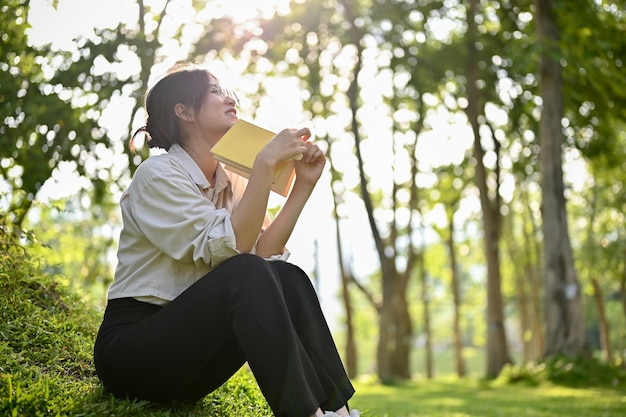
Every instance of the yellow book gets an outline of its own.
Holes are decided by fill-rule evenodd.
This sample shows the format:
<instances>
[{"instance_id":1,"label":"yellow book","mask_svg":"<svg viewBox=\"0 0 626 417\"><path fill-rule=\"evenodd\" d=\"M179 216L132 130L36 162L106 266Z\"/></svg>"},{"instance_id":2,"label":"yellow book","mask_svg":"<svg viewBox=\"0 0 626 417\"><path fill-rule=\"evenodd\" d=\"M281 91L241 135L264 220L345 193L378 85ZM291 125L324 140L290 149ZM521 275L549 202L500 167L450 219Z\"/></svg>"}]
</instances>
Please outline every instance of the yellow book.
<instances>
[{"instance_id":1,"label":"yellow book","mask_svg":"<svg viewBox=\"0 0 626 417\"><path fill-rule=\"evenodd\" d=\"M219 161L225 164L226 168L231 171L248 178L257 155L260 151L276 134L244 120L238 120L211 150L215 158ZM276 168L273 179L271 190L283 196L287 196L289 192L295 177L295 171L293 159L280 164Z\"/></svg>"}]
</instances>

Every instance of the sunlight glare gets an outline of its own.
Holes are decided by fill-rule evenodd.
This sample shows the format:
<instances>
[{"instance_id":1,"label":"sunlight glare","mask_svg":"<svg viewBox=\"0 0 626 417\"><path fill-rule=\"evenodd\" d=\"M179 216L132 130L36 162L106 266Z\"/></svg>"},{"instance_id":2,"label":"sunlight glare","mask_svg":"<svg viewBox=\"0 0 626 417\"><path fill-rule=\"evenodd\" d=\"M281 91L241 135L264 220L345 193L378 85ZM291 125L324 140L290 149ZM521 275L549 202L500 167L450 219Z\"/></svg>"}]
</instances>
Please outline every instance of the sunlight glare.
<instances>
[{"instance_id":1,"label":"sunlight glare","mask_svg":"<svg viewBox=\"0 0 626 417\"><path fill-rule=\"evenodd\" d=\"M32 27L29 31L29 41L35 45L42 45L50 42L54 48L61 50L74 50L76 46L74 40L78 36L91 34L95 27L102 28L113 28L121 21L126 22L137 15L133 8L134 3L118 0L105 2L97 0L60 0L55 10L50 0L31 0L28 19Z\"/></svg>"},{"instance_id":2,"label":"sunlight glare","mask_svg":"<svg viewBox=\"0 0 626 417\"><path fill-rule=\"evenodd\" d=\"M32 0L29 15L29 22L36 30L29 30L29 37L31 42L36 45L40 45L50 42L59 50L71 50L75 47L74 39L80 35L86 35L93 32L93 28L115 28L119 22L130 24L136 21L137 9L137 2L121 0L110 0L106 2L98 0L59 0L56 9L53 5L51 0ZM258 19L268 19L277 14L281 16L290 12L290 0L242 0L238 1L226 0L215 0L206 4L208 14L213 18L230 17L236 22L241 22ZM162 0L150 0L145 2L159 11L162 6ZM170 13L180 16L181 10L170 10L173 6L167 8ZM197 15L205 15L204 12Z\"/></svg>"},{"instance_id":3,"label":"sunlight glare","mask_svg":"<svg viewBox=\"0 0 626 417\"><path fill-rule=\"evenodd\" d=\"M231 16L235 21L239 22L259 18L264 19L268 19L276 14L283 15L288 13L290 9L289 6L290 0L264 0L260 1L254 0L244 0L238 1L226 0L215 2L217 11L226 16Z\"/></svg>"}]
</instances>

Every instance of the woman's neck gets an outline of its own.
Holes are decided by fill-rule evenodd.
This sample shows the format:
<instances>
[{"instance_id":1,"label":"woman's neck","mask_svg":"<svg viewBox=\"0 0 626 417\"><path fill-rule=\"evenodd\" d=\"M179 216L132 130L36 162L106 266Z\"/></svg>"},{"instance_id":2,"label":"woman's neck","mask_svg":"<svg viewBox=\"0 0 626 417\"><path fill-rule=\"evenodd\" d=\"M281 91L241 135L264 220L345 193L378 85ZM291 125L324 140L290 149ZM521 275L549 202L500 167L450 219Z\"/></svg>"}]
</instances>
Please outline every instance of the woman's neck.
<instances>
[{"instance_id":1,"label":"woman's neck","mask_svg":"<svg viewBox=\"0 0 626 417\"><path fill-rule=\"evenodd\" d=\"M215 175L218 163L210 151L210 147L206 142L190 141L184 148L191 157L196 163L204 174L207 179L213 188L215 185Z\"/></svg>"}]
</instances>

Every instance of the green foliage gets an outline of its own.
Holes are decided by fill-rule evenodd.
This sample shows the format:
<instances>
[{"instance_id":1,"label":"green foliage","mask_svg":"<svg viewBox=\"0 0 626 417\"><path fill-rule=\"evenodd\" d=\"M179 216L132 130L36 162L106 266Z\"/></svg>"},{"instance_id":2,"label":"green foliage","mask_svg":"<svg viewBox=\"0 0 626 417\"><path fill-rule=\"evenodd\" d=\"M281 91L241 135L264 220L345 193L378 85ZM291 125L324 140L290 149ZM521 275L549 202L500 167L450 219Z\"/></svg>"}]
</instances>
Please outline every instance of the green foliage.
<instances>
[{"instance_id":1,"label":"green foliage","mask_svg":"<svg viewBox=\"0 0 626 417\"><path fill-rule=\"evenodd\" d=\"M620 167L624 159L624 147L619 139L620 129L613 123L623 121L626 116L626 93L622 87L626 79L623 58L626 53L626 45L623 34L626 17L616 4L610 6L599 1L581 0L575 4L567 1L556 2L555 8L561 34L563 59L567 62L563 71L567 115L573 126L566 130L568 139L576 143L594 165ZM568 45L578 45L574 49Z\"/></svg>"},{"instance_id":2,"label":"green foliage","mask_svg":"<svg viewBox=\"0 0 626 417\"><path fill-rule=\"evenodd\" d=\"M95 373L92 361L93 342L102 313L86 303L71 290L66 279L43 272L45 265L31 254L32 247L24 248L23 243L27 234L11 234L0 224L0 415L13 417L50 416L141 416L164 417L195 415L213 417L234 415L267 416L270 411L250 372L244 368L222 387L197 404L174 408L157 407L145 402L114 399L104 391Z\"/></svg>"},{"instance_id":3,"label":"green foliage","mask_svg":"<svg viewBox=\"0 0 626 417\"><path fill-rule=\"evenodd\" d=\"M114 265L110 261L114 256L114 252L117 246L114 237L114 229L119 223L111 204L92 207L76 207L73 201L59 201L50 206L36 203L31 210L27 226L32 228L41 244L30 249L31 254L45 259L44 272L52 274L59 274L69 277L72 291L82 293L88 300L100 305L104 304L106 288L112 282ZM31 221L31 217L37 219Z\"/></svg>"},{"instance_id":4,"label":"green foliage","mask_svg":"<svg viewBox=\"0 0 626 417\"><path fill-rule=\"evenodd\" d=\"M548 381L553 383L571 386L626 386L626 368L617 365L600 361L596 359L570 358L559 356L540 363L534 364L530 363L513 365L507 365L500 374L499 380L509 383L523 383L536 386Z\"/></svg>"},{"instance_id":5,"label":"green foliage","mask_svg":"<svg viewBox=\"0 0 626 417\"><path fill-rule=\"evenodd\" d=\"M72 161L77 172L90 177L97 202L102 193L104 173L96 175L87 168L94 160L97 146L111 146L100 125L98 119L115 91L109 84L89 75L90 65L83 71L75 66L76 55L68 51L62 53L54 50L50 45L33 46L27 37L28 24L29 2L21 0L8 0L3 3L0 24L0 37L4 40L0 46L0 138L0 146L3 150L0 168L0 179L10 186L10 203L8 211L16 224L21 224L37 193L41 187L63 161ZM93 56L83 49L81 56L93 59L99 55L98 49L93 49ZM72 83L63 83L64 78L72 79Z\"/></svg>"}]
</instances>

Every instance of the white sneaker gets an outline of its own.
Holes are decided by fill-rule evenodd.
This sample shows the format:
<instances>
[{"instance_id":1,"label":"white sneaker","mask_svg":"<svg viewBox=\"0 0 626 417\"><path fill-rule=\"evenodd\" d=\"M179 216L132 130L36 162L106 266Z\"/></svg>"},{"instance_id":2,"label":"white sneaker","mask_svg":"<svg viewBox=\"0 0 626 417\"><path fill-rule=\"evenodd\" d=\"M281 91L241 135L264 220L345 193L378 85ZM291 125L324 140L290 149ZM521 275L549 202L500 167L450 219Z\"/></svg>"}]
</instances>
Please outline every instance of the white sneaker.
<instances>
[{"instance_id":1,"label":"white sneaker","mask_svg":"<svg viewBox=\"0 0 626 417\"><path fill-rule=\"evenodd\" d=\"M326 411L324 415L321 417L341 417L341 416L331 411ZM352 409L348 417L360 417L360 413L356 409Z\"/></svg>"}]
</instances>

